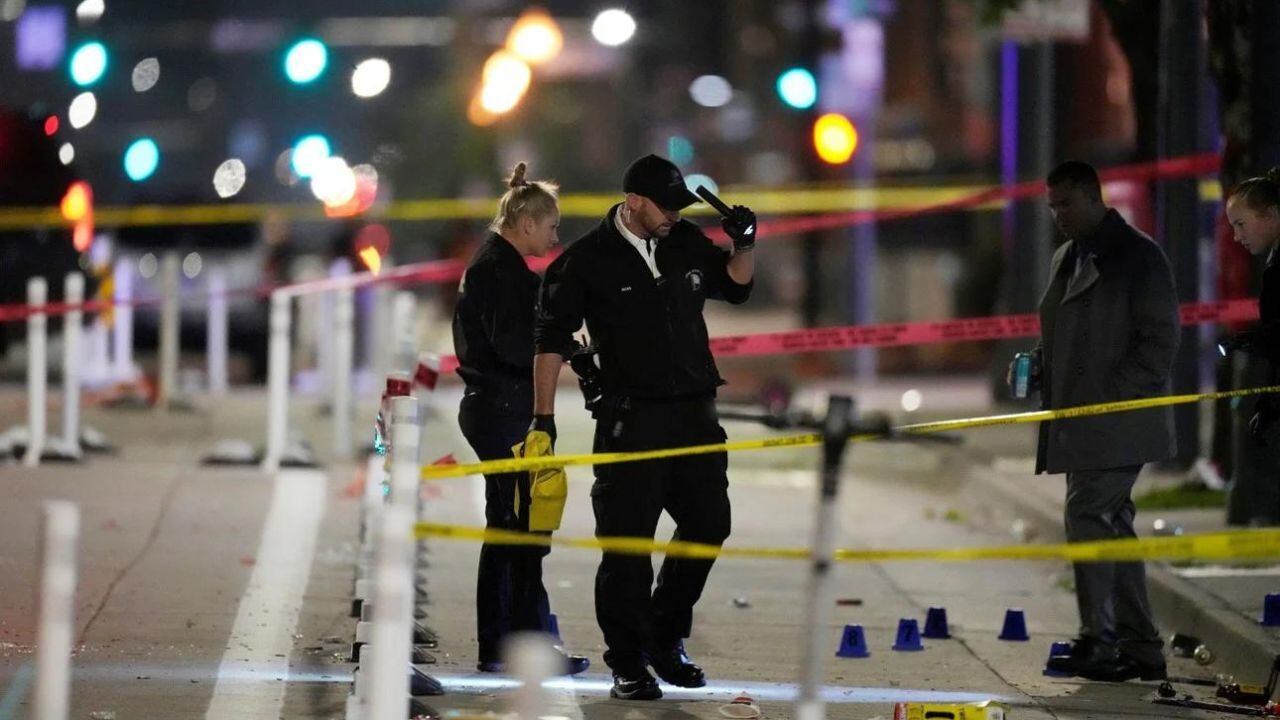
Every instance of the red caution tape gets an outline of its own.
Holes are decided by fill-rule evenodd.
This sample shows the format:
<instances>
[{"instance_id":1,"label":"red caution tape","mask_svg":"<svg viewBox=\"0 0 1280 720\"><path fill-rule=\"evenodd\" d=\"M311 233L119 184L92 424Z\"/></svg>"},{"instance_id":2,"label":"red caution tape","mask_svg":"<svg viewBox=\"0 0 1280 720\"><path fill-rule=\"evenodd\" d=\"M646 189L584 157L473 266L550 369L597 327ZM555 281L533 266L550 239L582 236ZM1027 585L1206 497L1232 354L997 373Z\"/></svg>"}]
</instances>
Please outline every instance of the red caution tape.
<instances>
[{"instance_id":1,"label":"red caution tape","mask_svg":"<svg viewBox=\"0 0 1280 720\"><path fill-rule=\"evenodd\" d=\"M275 284L228 289L224 293L226 297L249 296L266 297L277 291L283 291L295 296L334 291L343 288L357 288L376 285L420 284L452 282L461 279L466 264L459 260L438 260L396 267L380 274L360 273L347 276L284 284ZM78 304L52 303L37 308L24 303L0 305L0 323L26 320L30 316L42 312L48 316L60 315L78 309L88 313L99 312L111 307L139 307L159 305L162 301L160 297L143 297L123 302L96 300ZM178 302L185 303L208 299L211 295L209 291L184 292ZM543 267L547 259L539 259L533 266Z\"/></svg>"},{"instance_id":2,"label":"red caution tape","mask_svg":"<svg viewBox=\"0 0 1280 720\"><path fill-rule=\"evenodd\" d=\"M869 347L885 347L989 340L1038 336L1040 332L1039 316L1034 313L961 319L946 321L818 328L785 332L713 338L711 342L712 353L720 357L829 351ZM1256 320L1258 316L1257 300L1245 299L1211 303L1193 303L1180 306L1181 324L1227 323Z\"/></svg>"},{"instance_id":3,"label":"red caution tape","mask_svg":"<svg viewBox=\"0 0 1280 720\"><path fill-rule=\"evenodd\" d=\"M1007 186L994 186L951 201L920 207L863 210L804 217L783 218L759 222L759 236L763 237L839 228L970 209L994 202L1028 199L1045 195L1047 191L1043 180L1038 179ZM1101 182L1176 180L1203 176L1218 171L1221 161L1220 155L1211 153L1109 168L1099 173ZM706 233L716 239L725 239L723 231L716 227Z\"/></svg>"},{"instance_id":4,"label":"red caution tape","mask_svg":"<svg viewBox=\"0 0 1280 720\"><path fill-rule=\"evenodd\" d=\"M713 354L720 357L820 352L872 347L884 347L992 340L1038 336L1040 331L1038 314L1018 314L926 322L827 327L748 335L715 337L710 343ZM1256 299L1240 299L1227 301L1183 304L1180 308L1180 320L1183 325L1247 322L1255 320L1260 316ZM452 372L458 365L456 356L442 356L440 362L440 373Z\"/></svg>"}]
</instances>

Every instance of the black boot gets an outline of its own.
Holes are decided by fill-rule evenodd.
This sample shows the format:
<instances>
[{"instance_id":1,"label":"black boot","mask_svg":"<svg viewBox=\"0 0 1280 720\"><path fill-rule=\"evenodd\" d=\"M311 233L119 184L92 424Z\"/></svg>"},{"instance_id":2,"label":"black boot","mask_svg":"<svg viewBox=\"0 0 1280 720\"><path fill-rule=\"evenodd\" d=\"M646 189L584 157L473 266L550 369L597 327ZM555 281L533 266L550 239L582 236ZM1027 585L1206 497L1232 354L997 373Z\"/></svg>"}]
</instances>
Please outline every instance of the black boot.
<instances>
[{"instance_id":1,"label":"black boot","mask_svg":"<svg viewBox=\"0 0 1280 720\"><path fill-rule=\"evenodd\" d=\"M660 678L670 684L680 687L690 688L703 687L706 683L704 672L700 667L692 662L686 653L682 641L678 640L674 644L650 650L645 653L645 660Z\"/></svg>"},{"instance_id":2,"label":"black boot","mask_svg":"<svg viewBox=\"0 0 1280 720\"><path fill-rule=\"evenodd\" d=\"M610 697L618 699L643 700L653 700L662 698L662 692L654 678L643 667L629 671L615 671L613 686L610 691Z\"/></svg>"}]
</instances>

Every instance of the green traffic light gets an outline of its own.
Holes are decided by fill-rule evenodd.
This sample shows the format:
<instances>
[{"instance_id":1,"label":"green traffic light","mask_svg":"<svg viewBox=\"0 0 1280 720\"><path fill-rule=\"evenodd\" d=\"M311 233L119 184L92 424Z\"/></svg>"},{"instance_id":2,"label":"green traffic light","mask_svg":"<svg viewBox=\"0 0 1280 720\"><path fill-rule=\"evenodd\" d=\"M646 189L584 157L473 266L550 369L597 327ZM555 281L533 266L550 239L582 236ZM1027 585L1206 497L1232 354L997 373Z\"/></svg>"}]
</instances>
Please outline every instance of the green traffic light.
<instances>
[{"instance_id":1,"label":"green traffic light","mask_svg":"<svg viewBox=\"0 0 1280 720\"><path fill-rule=\"evenodd\" d=\"M75 84L81 87L88 87L99 81L105 73L108 65L108 54L105 46L101 42L93 41L80 46L71 54L69 66L71 78Z\"/></svg>"},{"instance_id":2,"label":"green traffic light","mask_svg":"<svg viewBox=\"0 0 1280 720\"><path fill-rule=\"evenodd\" d=\"M786 70L778 78L776 86L778 94L785 104L793 108L802 110L811 108L816 102L817 96L817 84L813 75L809 70L797 67Z\"/></svg>"},{"instance_id":3,"label":"green traffic light","mask_svg":"<svg viewBox=\"0 0 1280 720\"><path fill-rule=\"evenodd\" d=\"M307 38L296 42L290 47L285 56L284 67L287 78L294 84L308 84L320 77L326 69L328 60L328 51L323 42L313 38Z\"/></svg>"},{"instance_id":4,"label":"green traffic light","mask_svg":"<svg viewBox=\"0 0 1280 720\"><path fill-rule=\"evenodd\" d=\"M141 182L149 178L155 173L160 161L160 151L154 140L148 137L142 137L130 144L126 151L123 163L127 177L134 182Z\"/></svg>"}]
</instances>

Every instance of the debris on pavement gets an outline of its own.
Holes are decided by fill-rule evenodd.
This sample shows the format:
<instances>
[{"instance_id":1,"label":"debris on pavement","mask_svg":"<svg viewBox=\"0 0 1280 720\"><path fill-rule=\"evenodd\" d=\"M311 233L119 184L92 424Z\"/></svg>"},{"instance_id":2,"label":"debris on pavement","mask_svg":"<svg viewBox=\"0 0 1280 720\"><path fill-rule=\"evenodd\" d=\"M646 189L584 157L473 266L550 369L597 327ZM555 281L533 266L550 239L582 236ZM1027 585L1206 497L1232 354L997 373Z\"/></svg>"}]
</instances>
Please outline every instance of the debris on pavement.
<instances>
[{"instance_id":1,"label":"debris on pavement","mask_svg":"<svg viewBox=\"0 0 1280 720\"><path fill-rule=\"evenodd\" d=\"M734 718L749 719L761 717L761 710L752 698L745 693L736 697L729 703L719 707L719 711L722 716L728 718Z\"/></svg>"}]
</instances>

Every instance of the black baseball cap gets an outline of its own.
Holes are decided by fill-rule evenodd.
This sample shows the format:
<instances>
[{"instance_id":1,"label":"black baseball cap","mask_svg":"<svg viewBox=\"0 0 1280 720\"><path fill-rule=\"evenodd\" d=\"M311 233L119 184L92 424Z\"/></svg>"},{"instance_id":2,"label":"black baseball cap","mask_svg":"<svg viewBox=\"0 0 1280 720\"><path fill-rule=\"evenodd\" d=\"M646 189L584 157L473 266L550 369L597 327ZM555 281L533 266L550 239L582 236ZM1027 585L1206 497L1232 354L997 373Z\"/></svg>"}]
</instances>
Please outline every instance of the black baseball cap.
<instances>
[{"instance_id":1,"label":"black baseball cap","mask_svg":"<svg viewBox=\"0 0 1280 720\"><path fill-rule=\"evenodd\" d=\"M633 162L626 171L623 181L623 192L637 194L649 199L668 211L678 211L698 201L698 197L689 190L681 173L675 164L664 158L650 154Z\"/></svg>"}]
</instances>

